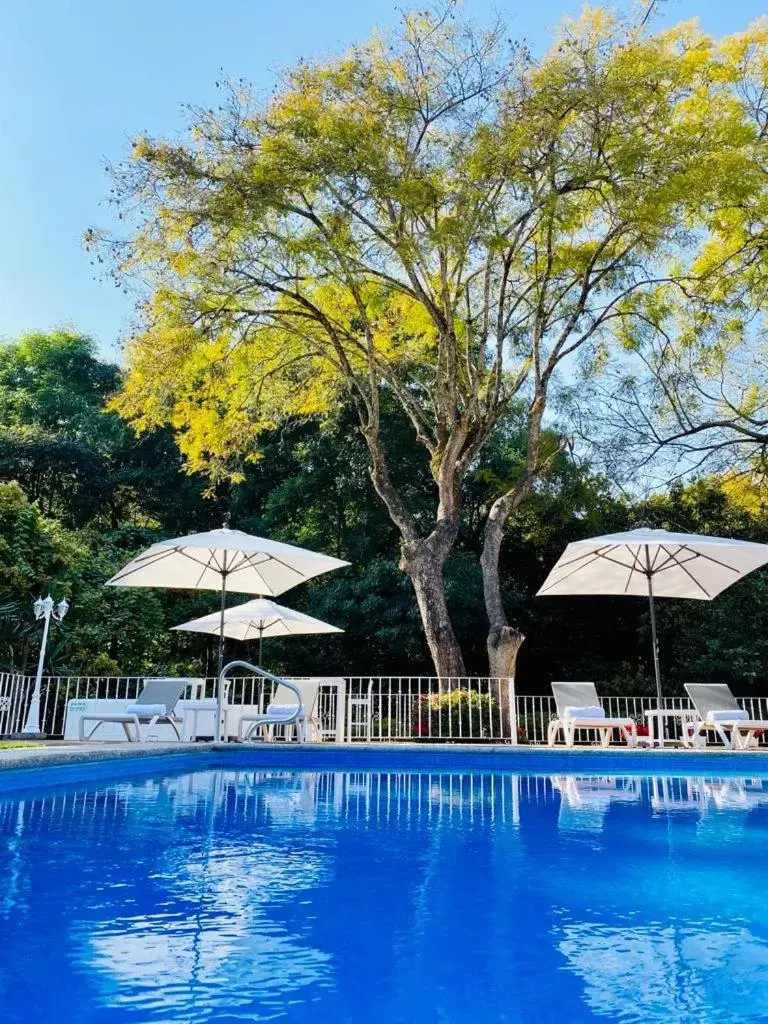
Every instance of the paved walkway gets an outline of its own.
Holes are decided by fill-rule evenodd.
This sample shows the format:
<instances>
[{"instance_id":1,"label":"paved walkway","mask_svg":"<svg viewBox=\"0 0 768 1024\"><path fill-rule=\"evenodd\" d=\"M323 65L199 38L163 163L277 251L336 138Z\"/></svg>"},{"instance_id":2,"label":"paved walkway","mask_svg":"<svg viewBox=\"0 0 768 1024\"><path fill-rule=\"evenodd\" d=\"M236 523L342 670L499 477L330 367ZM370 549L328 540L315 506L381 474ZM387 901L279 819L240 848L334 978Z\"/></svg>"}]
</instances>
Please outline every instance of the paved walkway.
<instances>
[{"instance_id":1,"label":"paved walkway","mask_svg":"<svg viewBox=\"0 0 768 1024\"><path fill-rule=\"evenodd\" d=\"M162 743L154 742L129 744L124 742L74 743L63 741L47 741L5 748L0 747L0 769L27 768L64 764L101 761L137 757L204 752L212 750L214 743Z\"/></svg>"}]
</instances>

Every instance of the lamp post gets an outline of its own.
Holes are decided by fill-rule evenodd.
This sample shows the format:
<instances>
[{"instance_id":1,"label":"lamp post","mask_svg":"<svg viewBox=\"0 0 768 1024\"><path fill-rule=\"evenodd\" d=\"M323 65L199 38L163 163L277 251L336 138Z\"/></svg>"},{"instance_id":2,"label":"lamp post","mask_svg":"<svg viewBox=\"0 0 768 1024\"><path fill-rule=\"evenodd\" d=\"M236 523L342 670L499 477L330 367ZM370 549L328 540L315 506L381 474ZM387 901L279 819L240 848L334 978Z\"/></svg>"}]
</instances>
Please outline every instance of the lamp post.
<instances>
[{"instance_id":1,"label":"lamp post","mask_svg":"<svg viewBox=\"0 0 768 1024\"><path fill-rule=\"evenodd\" d=\"M39 598L34 602L35 616L37 620L44 619L44 624L35 684L22 735L41 737L40 718L41 685L45 654L51 617L60 622L65 616L69 608L69 602L64 598L55 606L50 594L45 599Z\"/></svg>"}]
</instances>

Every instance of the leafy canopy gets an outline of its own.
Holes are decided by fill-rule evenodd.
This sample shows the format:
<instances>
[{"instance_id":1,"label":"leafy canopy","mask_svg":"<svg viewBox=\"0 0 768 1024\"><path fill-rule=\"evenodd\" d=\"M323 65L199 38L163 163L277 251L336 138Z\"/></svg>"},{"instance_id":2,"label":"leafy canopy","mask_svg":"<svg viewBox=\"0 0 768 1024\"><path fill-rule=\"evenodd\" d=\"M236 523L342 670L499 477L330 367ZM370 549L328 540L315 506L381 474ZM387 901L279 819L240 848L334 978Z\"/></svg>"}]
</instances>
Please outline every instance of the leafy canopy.
<instances>
[{"instance_id":1,"label":"leafy canopy","mask_svg":"<svg viewBox=\"0 0 768 1024\"><path fill-rule=\"evenodd\" d=\"M327 416L345 393L357 404L365 437L376 437L382 388L400 403L428 454L436 481L449 461L468 467L513 397L524 396L538 409L562 360L582 348L596 368L621 318L638 316L637 297L676 272L675 263L694 237L714 231L718 214L748 200L758 186L753 124L742 92L746 48L765 50L762 29L717 43L691 22L653 35L597 7L566 23L541 61L505 44L502 26L481 33L442 12L408 15L394 39L378 37L330 61L300 64L284 73L274 98L262 104L242 82L232 86L219 110L193 110L188 138L178 142L139 138L128 163L115 169L118 199L139 217L129 238L110 242L118 274L138 273L151 284L144 329L128 345L130 372L117 408L142 430L171 423L191 468L237 475L241 462L258 456L259 436L290 416Z\"/></svg>"}]
</instances>

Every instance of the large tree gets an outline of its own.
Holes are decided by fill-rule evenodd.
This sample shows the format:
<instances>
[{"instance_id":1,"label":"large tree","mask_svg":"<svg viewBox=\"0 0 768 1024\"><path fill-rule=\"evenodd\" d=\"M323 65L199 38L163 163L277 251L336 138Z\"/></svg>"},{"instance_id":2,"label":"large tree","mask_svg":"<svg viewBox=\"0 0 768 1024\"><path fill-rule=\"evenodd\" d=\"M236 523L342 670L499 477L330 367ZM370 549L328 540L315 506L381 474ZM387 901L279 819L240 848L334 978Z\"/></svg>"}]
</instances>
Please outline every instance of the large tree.
<instances>
[{"instance_id":1,"label":"large tree","mask_svg":"<svg viewBox=\"0 0 768 1024\"><path fill-rule=\"evenodd\" d=\"M558 378L580 354L596 367L628 298L675 274L670 259L752 166L736 69L728 44L717 44L690 24L656 34L596 7L564 25L550 51L539 59L506 44L502 25L482 32L455 18L452 5L437 13L408 15L393 38L378 38L331 61L301 64L283 74L274 97L263 103L241 82L230 88L218 110L193 110L188 138L171 142L140 137L128 162L114 169L116 196L134 230L110 244L119 275L138 274L150 285L150 299L141 307L145 327L128 344L129 376L119 409L141 429L173 424L190 468L237 476L241 460L258 457L260 435L291 416L326 417L345 395L355 404L375 486L400 534L402 567L412 580L436 671L441 676L462 675L465 668L445 601L444 570L460 530L462 482L502 417L513 404L524 412L528 448L524 460L488 513L482 557L491 675L512 675L521 633L507 621L499 581L499 553L507 519L557 457L557 446L545 443L544 418ZM382 400L399 403L427 457L437 499L430 514L411 505L382 429Z\"/></svg>"}]
</instances>

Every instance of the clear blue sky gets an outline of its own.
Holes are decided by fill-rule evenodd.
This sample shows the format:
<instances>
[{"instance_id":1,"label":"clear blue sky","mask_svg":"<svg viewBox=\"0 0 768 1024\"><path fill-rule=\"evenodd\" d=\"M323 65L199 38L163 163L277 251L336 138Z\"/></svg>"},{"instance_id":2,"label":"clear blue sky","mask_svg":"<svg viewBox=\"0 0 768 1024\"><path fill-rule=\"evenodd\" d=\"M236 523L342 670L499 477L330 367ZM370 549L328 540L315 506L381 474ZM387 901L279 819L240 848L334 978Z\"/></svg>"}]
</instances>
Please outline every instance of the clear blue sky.
<instances>
[{"instance_id":1,"label":"clear blue sky","mask_svg":"<svg viewBox=\"0 0 768 1024\"><path fill-rule=\"evenodd\" d=\"M336 51L397 20L394 0L131 0L0 0L0 338L10 338L23 331L67 324L95 337L105 355L118 355L117 340L130 318L131 302L105 281L95 280L80 239L90 224L108 224L108 213L101 204L109 188L103 169L105 158L119 159L134 133L173 134L182 125L181 104L216 102L215 80L224 72L269 88L274 69L303 57ZM514 36L527 39L534 49L542 49L563 12L578 13L580 0L464 0L467 13L481 20L497 8L509 19ZM700 17L706 30L722 35L740 29L764 12L766 0L670 0L666 21Z\"/></svg>"}]
</instances>

